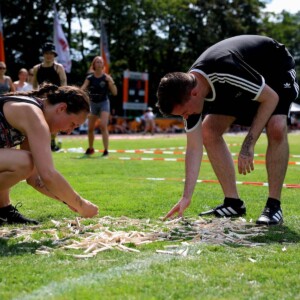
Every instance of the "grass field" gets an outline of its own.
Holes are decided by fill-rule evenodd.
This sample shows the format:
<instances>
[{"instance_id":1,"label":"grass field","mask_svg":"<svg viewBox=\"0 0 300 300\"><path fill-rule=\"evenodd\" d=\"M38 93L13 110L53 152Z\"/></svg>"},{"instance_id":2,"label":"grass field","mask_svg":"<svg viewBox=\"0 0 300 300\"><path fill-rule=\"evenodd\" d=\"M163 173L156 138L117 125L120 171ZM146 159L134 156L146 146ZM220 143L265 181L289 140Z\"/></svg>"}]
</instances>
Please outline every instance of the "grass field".
<instances>
[{"instance_id":1,"label":"grass field","mask_svg":"<svg viewBox=\"0 0 300 300\"><path fill-rule=\"evenodd\" d=\"M100 252L93 257L81 259L73 256L81 251L73 249L65 249L57 247L51 234L55 228L53 221L75 220L76 215L65 206L38 193L21 181L11 192L13 204L23 203L19 210L27 216L39 220L42 224L34 230L29 239L26 234L17 236L16 232L27 232L23 227L11 226L5 229L9 234L3 235L4 228L0 228L0 285L0 300L17 299L60 300L79 299L270 299L300 299L300 223L299 188L283 188L282 202L285 224L269 228L261 235L250 239L251 243L259 245L253 247L240 245L236 243L213 244L200 241L192 243L189 239L162 241L137 246L131 243L124 245L140 252L126 252L115 249ZM64 149L73 149L73 152L58 153L53 154L56 166L82 196L99 205L100 211L99 216L91 220L80 220L81 224L95 224L106 215L113 219L108 225L110 231L118 231L147 230L145 224L153 224L153 228L167 230L160 219L180 198L184 184L178 180L184 178L184 162L180 161L182 154L165 154L145 153L111 152L109 158L103 159L100 152L87 159L82 159L80 153L74 152L78 147L86 148L87 142L85 135L77 138L64 136L62 141ZM111 138L110 149L121 150L154 149L185 150L185 135L172 135L168 136L151 136ZM220 185L215 183L197 183L192 203L184 215L188 219L196 219L199 212L210 208L221 203L223 199ZM247 210L246 222L255 221L263 209L268 193L267 186L238 185L240 196L246 202ZM237 175L237 180L244 182L267 182L264 163L256 163L254 172L246 176ZM300 133L289 134L291 161L300 162ZM284 183L300 185L300 165L290 163ZM204 155L199 179L208 180L216 180L210 164ZM244 135L225 135L232 153L237 153ZM185 255L175 255L159 253L155 250L173 249L166 246L186 247L190 251ZM267 142L264 133L259 140L255 149L256 154L264 154ZM42 246L53 249L48 255L40 255L35 252ZM128 222L119 229L116 222L124 216L128 217ZM98 149L102 149L102 143L99 135L94 146ZM140 220L141 226L133 225L129 220ZM166 180L147 180L147 178L165 178ZM63 233L59 231L57 239L63 238ZM163 160L167 158L178 158L178 160ZM255 160L265 160L263 156Z\"/></svg>"}]
</instances>

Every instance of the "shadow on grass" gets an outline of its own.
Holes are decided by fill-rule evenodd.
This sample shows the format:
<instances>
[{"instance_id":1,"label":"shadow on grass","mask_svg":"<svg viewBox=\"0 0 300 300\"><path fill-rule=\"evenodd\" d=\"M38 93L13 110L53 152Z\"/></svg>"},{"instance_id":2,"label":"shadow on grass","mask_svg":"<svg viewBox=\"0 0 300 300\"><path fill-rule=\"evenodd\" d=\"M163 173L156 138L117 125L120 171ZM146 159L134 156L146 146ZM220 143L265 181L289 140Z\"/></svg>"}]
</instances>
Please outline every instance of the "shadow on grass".
<instances>
[{"instance_id":1,"label":"shadow on grass","mask_svg":"<svg viewBox=\"0 0 300 300\"><path fill-rule=\"evenodd\" d=\"M29 254L34 254L36 250L42 246L51 247L52 241L50 240L37 243L37 242L16 242L6 238L0 238L0 256L3 257L7 257L17 255Z\"/></svg>"},{"instance_id":2,"label":"shadow on grass","mask_svg":"<svg viewBox=\"0 0 300 300\"><path fill-rule=\"evenodd\" d=\"M277 243L281 244L286 243L299 243L300 241L300 234L290 229L286 226L282 225L283 226L272 226L268 227L267 231L265 231L264 235L259 236L250 238L249 241L253 242L270 244Z\"/></svg>"}]
</instances>

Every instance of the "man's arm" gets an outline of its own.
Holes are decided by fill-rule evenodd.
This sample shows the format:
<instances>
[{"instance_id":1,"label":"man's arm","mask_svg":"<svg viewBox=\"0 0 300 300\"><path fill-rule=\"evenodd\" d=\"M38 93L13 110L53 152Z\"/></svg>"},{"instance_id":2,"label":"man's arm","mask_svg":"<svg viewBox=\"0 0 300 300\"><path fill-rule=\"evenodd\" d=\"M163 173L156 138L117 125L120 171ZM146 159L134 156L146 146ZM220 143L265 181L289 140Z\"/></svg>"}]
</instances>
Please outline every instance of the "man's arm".
<instances>
[{"instance_id":1,"label":"man's arm","mask_svg":"<svg viewBox=\"0 0 300 300\"><path fill-rule=\"evenodd\" d=\"M37 65L33 67L33 74L32 85L34 90L37 90L38 89L38 85L37 76L38 65Z\"/></svg>"},{"instance_id":2,"label":"man's arm","mask_svg":"<svg viewBox=\"0 0 300 300\"><path fill-rule=\"evenodd\" d=\"M238 160L238 167L239 173L245 175L251 172L254 168L253 164L254 150L254 146L272 114L276 107L278 103L279 99L278 94L271 88L266 84L257 100L260 104L258 110L247 135L242 145Z\"/></svg>"},{"instance_id":3,"label":"man's arm","mask_svg":"<svg viewBox=\"0 0 300 300\"><path fill-rule=\"evenodd\" d=\"M177 204L170 210L164 218L165 219L170 217L177 213L179 217L182 217L185 210L190 204L199 173L203 152L202 127L201 121L198 126L192 131L187 133L187 146L185 160L185 184L183 194L181 198Z\"/></svg>"},{"instance_id":4,"label":"man's arm","mask_svg":"<svg viewBox=\"0 0 300 300\"><path fill-rule=\"evenodd\" d=\"M59 64L57 64L57 72L60 78L60 82L61 86L63 86L67 85L67 80L66 73L64 69L63 65Z\"/></svg>"}]
</instances>

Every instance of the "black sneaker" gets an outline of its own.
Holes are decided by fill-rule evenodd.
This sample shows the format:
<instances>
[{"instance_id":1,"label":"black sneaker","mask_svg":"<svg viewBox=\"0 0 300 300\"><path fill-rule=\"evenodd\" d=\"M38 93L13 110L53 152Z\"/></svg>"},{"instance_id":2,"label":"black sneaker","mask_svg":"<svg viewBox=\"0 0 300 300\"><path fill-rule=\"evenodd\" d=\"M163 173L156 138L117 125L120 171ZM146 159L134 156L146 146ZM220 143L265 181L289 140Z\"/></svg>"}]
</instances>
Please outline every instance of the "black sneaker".
<instances>
[{"instance_id":1,"label":"black sneaker","mask_svg":"<svg viewBox=\"0 0 300 300\"><path fill-rule=\"evenodd\" d=\"M232 201L230 204L225 198L224 203L224 204L218 206L208 211L203 212L199 214L199 216L210 215L214 215L217 217L238 217L242 216L246 214L246 208L243 201L241 206L237 205L232 205Z\"/></svg>"},{"instance_id":2,"label":"black sneaker","mask_svg":"<svg viewBox=\"0 0 300 300\"><path fill-rule=\"evenodd\" d=\"M94 148L88 148L85 153L87 155L91 155L95 153L95 152Z\"/></svg>"},{"instance_id":3,"label":"black sneaker","mask_svg":"<svg viewBox=\"0 0 300 300\"><path fill-rule=\"evenodd\" d=\"M256 222L257 225L281 225L283 222L283 216L282 211L280 206L276 206L272 207L265 206L265 207L261 215Z\"/></svg>"},{"instance_id":4,"label":"black sneaker","mask_svg":"<svg viewBox=\"0 0 300 300\"><path fill-rule=\"evenodd\" d=\"M61 148L57 145L53 145L55 146L51 146L51 150L52 152L56 152L60 150Z\"/></svg>"},{"instance_id":5,"label":"black sneaker","mask_svg":"<svg viewBox=\"0 0 300 300\"><path fill-rule=\"evenodd\" d=\"M108 154L110 153L106 150L104 150L102 156L103 157L110 155Z\"/></svg>"},{"instance_id":6,"label":"black sneaker","mask_svg":"<svg viewBox=\"0 0 300 300\"><path fill-rule=\"evenodd\" d=\"M52 152L56 152L60 150L61 147L57 144L56 145L55 139L53 139L55 140L51 139L51 150Z\"/></svg>"},{"instance_id":7,"label":"black sneaker","mask_svg":"<svg viewBox=\"0 0 300 300\"><path fill-rule=\"evenodd\" d=\"M15 207L11 205L8 206L0 209L0 226L8 224L31 224L35 225L39 224L39 222L35 220L24 217L22 214L20 214L17 208L17 206L22 206L17 204Z\"/></svg>"}]
</instances>

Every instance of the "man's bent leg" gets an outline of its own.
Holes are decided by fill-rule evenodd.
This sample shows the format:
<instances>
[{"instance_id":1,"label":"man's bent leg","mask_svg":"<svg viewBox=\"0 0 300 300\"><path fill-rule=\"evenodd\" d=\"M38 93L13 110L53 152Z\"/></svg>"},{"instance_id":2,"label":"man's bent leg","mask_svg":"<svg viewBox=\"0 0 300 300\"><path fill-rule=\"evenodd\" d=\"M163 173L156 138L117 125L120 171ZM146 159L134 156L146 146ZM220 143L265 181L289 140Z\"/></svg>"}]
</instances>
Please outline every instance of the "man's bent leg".
<instances>
[{"instance_id":1,"label":"man's bent leg","mask_svg":"<svg viewBox=\"0 0 300 300\"><path fill-rule=\"evenodd\" d=\"M217 217L236 217L244 215L247 212L243 201L239 199L239 197L236 186L235 169L231 154L223 138L223 134L234 120L234 117L219 115L209 115L204 119L203 126L203 142L208 154L209 159L221 185L225 196L224 203L206 212L200 213L200 216L209 214L213 214Z\"/></svg>"},{"instance_id":2,"label":"man's bent leg","mask_svg":"<svg viewBox=\"0 0 300 300\"><path fill-rule=\"evenodd\" d=\"M213 168L216 175L222 187L225 197L234 198L239 198L236 186L236 180L234 163L230 152L223 137L224 133L232 123L234 121L234 117L229 116L217 115L209 115L204 118L203 124L203 142L205 147L207 151L208 156Z\"/></svg>"},{"instance_id":3,"label":"man's bent leg","mask_svg":"<svg viewBox=\"0 0 300 300\"><path fill-rule=\"evenodd\" d=\"M258 225L279 225L283 223L283 216L281 208L281 201L280 203L282 187L287 170L289 155L289 148L287 134L287 124L285 115L273 115L270 119L266 127L266 129L268 140L268 145L266 157L266 166L268 175L269 195L266 205L261 215L256 222Z\"/></svg>"},{"instance_id":4,"label":"man's bent leg","mask_svg":"<svg viewBox=\"0 0 300 300\"><path fill-rule=\"evenodd\" d=\"M266 131L268 139L268 145L266 157L266 166L268 175L269 193L269 197L280 200L281 196L282 187L285 177L287 169L289 157L289 149L287 133L287 123L285 115L273 115L267 124Z\"/></svg>"}]
</instances>

